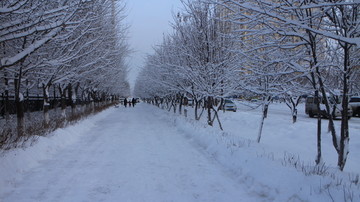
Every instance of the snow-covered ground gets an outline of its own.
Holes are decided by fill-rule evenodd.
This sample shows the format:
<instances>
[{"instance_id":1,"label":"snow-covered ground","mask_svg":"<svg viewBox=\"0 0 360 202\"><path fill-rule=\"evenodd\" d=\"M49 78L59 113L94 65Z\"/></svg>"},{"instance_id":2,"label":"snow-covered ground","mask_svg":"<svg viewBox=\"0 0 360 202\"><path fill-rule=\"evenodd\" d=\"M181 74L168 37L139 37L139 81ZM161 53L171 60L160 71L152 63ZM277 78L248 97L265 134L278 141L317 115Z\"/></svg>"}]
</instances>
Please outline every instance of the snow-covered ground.
<instances>
[{"instance_id":1,"label":"snow-covered ground","mask_svg":"<svg viewBox=\"0 0 360 202\"><path fill-rule=\"evenodd\" d=\"M275 103L270 105L268 117L265 121L261 142L261 146L273 155L283 159L285 153L299 156L301 160L307 163L314 163L317 152L316 142L317 118L311 118L305 114L305 105L301 103L298 107L298 115L297 122L293 124L290 110L285 103ZM261 117L261 106L254 110L248 106L252 103L241 102L237 102L237 106L240 108L238 113L227 113L223 114L224 123L224 127L226 131L240 137L249 139L256 140ZM350 134L350 151L345 169L345 172L360 174L360 144L360 117L353 117L349 120ZM337 164L337 153L333 147L331 135L328 131L328 119L322 119L322 151L323 161L328 167L336 168ZM337 134L340 135L341 120L336 119L335 122Z\"/></svg>"},{"instance_id":2,"label":"snow-covered ground","mask_svg":"<svg viewBox=\"0 0 360 202\"><path fill-rule=\"evenodd\" d=\"M332 146L330 135L324 132L323 137L323 158L326 166L318 169L323 175L314 175L314 161L316 153L316 119L308 118L304 113L303 106L299 107L298 123L292 124L290 112L283 103L270 105L269 117L265 121L261 144L255 143L260 121L260 109L252 109L238 102L239 110L235 113L231 112L221 113L224 131L192 119L193 115L189 107L188 118L142 103L133 108L112 108L75 125L55 131L50 137L39 137L38 141L30 147L23 149L15 149L0 155L0 201L8 202L19 201L360 201L360 195L358 178L360 170L360 118L350 119L351 136L349 157L344 173L336 169L336 153ZM326 121L323 121L324 131L326 131Z\"/></svg>"}]
</instances>

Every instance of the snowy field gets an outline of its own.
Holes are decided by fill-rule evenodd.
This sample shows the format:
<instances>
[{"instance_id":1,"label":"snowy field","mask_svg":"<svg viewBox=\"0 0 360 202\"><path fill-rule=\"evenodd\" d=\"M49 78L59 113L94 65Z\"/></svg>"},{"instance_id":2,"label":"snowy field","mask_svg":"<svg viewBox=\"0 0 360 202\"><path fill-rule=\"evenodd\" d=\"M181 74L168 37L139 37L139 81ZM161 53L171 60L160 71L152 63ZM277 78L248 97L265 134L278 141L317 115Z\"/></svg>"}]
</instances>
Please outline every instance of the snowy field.
<instances>
[{"instance_id":1,"label":"snowy field","mask_svg":"<svg viewBox=\"0 0 360 202\"><path fill-rule=\"evenodd\" d=\"M58 130L48 137L39 137L37 142L30 147L23 149L16 149L0 155L0 202L33 201L360 201L360 185L358 177L360 172L360 119L354 116L350 121L350 152L344 173L336 169L337 155L332 146L330 135L326 133L327 121L323 120L323 158L325 166L318 168L314 166L316 151L316 119L306 117L303 104L299 108L298 122L293 125L289 109L283 104L274 104L270 106L269 115L265 122L261 144L255 143L260 122L260 108L253 109L243 103L238 102L238 112L220 113L224 131L220 131L217 127L207 127L204 121L199 122L192 119L193 115L188 107L188 117L163 110L147 104L140 104L133 108L112 108L70 127ZM341 121L336 121L338 129Z\"/></svg>"},{"instance_id":2,"label":"snowy field","mask_svg":"<svg viewBox=\"0 0 360 202\"><path fill-rule=\"evenodd\" d=\"M263 131L261 142L261 146L271 154L279 158L283 158L285 153L292 154L300 157L301 160L307 163L314 163L317 154L316 141L317 118L310 118L305 112L305 104L300 104L298 108L298 115L297 122L293 124L290 110L285 103L275 103L270 105L268 117L265 121ZM239 111L235 113L229 112L222 115L224 130L234 135L247 139L256 140L258 133L261 117L261 106L255 109L256 105L244 102L237 102ZM346 172L360 174L360 117L353 117L349 120L350 136L350 151L344 171ZM328 131L328 119L322 119L322 154L324 163L330 167L335 168L337 164L337 154L332 143L331 135ZM340 130L341 120L337 119L335 123L338 135L340 135Z\"/></svg>"}]
</instances>

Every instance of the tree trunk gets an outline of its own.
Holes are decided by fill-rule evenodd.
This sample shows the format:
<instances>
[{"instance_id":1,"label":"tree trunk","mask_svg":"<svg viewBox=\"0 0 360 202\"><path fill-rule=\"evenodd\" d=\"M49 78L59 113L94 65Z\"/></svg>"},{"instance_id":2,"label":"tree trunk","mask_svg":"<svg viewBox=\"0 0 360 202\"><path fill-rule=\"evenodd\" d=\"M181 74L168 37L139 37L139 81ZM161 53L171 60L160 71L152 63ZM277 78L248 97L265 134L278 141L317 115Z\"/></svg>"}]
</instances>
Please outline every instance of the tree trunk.
<instances>
[{"instance_id":1,"label":"tree trunk","mask_svg":"<svg viewBox=\"0 0 360 202\"><path fill-rule=\"evenodd\" d=\"M217 110L213 108L212 108L214 111L214 117L212 121L216 120L214 119L216 118L218 122L219 126L220 129L223 130L223 128L219 117L218 114L219 109Z\"/></svg>"},{"instance_id":2,"label":"tree trunk","mask_svg":"<svg viewBox=\"0 0 360 202\"><path fill-rule=\"evenodd\" d=\"M287 99L285 99L289 101L285 103L288 105L287 106L291 109L292 117L293 124L294 123L296 123L297 119L297 107L300 101L301 97L299 95L296 99L296 101L293 101L295 100L291 97L290 97Z\"/></svg>"},{"instance_id":3,"label":"tree trunk","mask_svg":"<svg viewBox=\"0 0 360 202\"><path fill-rule=\"evenodd\" d=\"M77 107L79 104L79 102L81 102L81 100L78 100L78 95L80 84L81 83L77 83L77 86L76 84L74 91L75 89L75 93L74 96L75 100L73 100L75 107L76 109Z\"/></svg>"},{"instance_id":4,"label":"tree trunk","mask_svg":"<svg viewBox=\"0 0 360 202\"><path fill-rule=\"evenodd\" d=\"M5 118L5 105L4 107L5 103L5 97L3 92L1 95L2 99L1 97L0 113L3 118Z\"/></svg>"},{"instance_id":5,"label":"tree trunk","mask_svg":"<svg viewBox=\"0 0 360 202\"><path fill-rule=\"evenodd\" d=\"M57 110L58 106L58 101L56 93L56 85L54 85L53 88L53 107L55 111Z\"/></svg>"},{"instance_id":6,"label":"tree trunk","mask_svg":"<svg viewBox=\"0 0 360 202\"><path fill-rule=\"evenodd\" d=\"M213 103L212 102L213 100L211 96L208 96L206 106L207 106L208 118L208 125L213 126L212 116L211 115L211 111Z\"/></svg>"},{"instance_id":7,"label":"tree trunk","mask_svg":"<svg viewBox=\"0 0 360 202\"><path fill-rule=\"evenodd\" d=\"M27 79L26 81L26 101L25 106L26 106L25 110L26 114L28 120L30 120L31 115L30 111L29 107L30 109L30 105L29 92L29 83Z\"/></svg>"},{"instance_id":8,"label":"tree trunk","mask_svg":"<svg viewBox=\"0 0 360 202\"><path fill-rule=\"evenodd\" d=\"M9 105L9 87L8 80L9 79L5 78L5 92L4 107L4 113L6 121L9 121L10 120ZM6 78L6 75L5 76Z\"/></svg>"},{"instance_id":9,"label":"tree trunk","mask_svg":"<svg viewBox=\"0 0 360 202\"><path fill-rule=\"evenodd\" d=\"M331 133L332 137L333 145L336 151L339 153L339 148L336 133L335 126L333 118L331 111L332 111L330 107L329 101L328 101L323 82L321 78L319 78L320 88L322 94L322 98L323 98L325 103L326 111L328 114L328 118L329 122L328 125L328 129Z\"/></svg>"},{"instance_id":10,"label":"tree trunk","mask_svg":"<svg viewBox=\"0 0 360 202\"><path fill-rule=\"evenodd\" d=\"M292 115L293 123L296 123L297 119L297 110L295 107L292 112Z\"/></svg>"},{"instance_id":11,"label":"tree trunk","mask_svg":"<svg viewBox=\"0 0 360 202\"><path fill-rule=\"evenodd\" d=\"M49 115L50 104L49 101L49 92L50 84L43 84L43 104L44 120L44 127L47 128L49 127L50 120Z\"/></svg>"},{"instance_id":12,"label":"tree trunk","mask_svg":"<svg viewBox=\"0 0 360 202\"><path fill-rule=\"evenodd\" d=\"M172 103L170 103L170 101L167 97L166 102L166 107L169 112L171 111Z\"/></svg>"},{"instance_id":13,"label":"tree trunk","mask_svg":"<svg viewBox=\"0 0 360 202\"><path fill-rule=\"evenodd\" d=\"M97 92L93 91L91 92L90 93L91 108L91 112L94 113L95 111L95 105L96 97L96 93Z\"/></svg>"},{"instance_id":14,"label":"tree trunk","mask_svg":"<svg viewBox=\"0 0 360 202\"><path fill-rule=\"evenodd\" d=\"M319 93L316 89L314 98L316 101L316 105L318 113L317 116L317 155L315 161L318 166L322 161L322 157L321 138L321 119L322 119L320 111L320 106Z\"/></svg>"},{"instance_id":15,"label":"tree trunk","mask_svg":"<svg viewBox=\"0 0 360 202\"><path fill-rule=\"evenodd\" d=\"M62 111L61 113L63 118L66 118L66 88L63 89L60 83L58 87L59 88L59 92L61 97L61 111Z\"/></svg>"},{"instance_id":16,"label":"tree trunk","mask_svg":"<svg viewBox=\"0 0 360 202\"><path fill-rule=\"evenodd\" d=\"M348 88L349 72L348 68L350 64L350 46L346 43L343 48L344 48L344 56L343 83L343 87L342 108L342 114L341 131L340 144L338 160L338 165L340 170L343 171L344 168L346 163L348 153L349 153L348 147L349 141L349 136L348 115Z\"/></svg>"},{"instance_id":17,"label":"tree trunk","mask_svg":"<svg viewBox=\"0 0 360 202\"><path fill-rule=\"evenodd\" d=\"M260 124L258 135L257 141L259 144L261 139L263 127L265 118L267 118L268 109L268 105L269 105L265 99L266 104L265 102L263 106L263 107L261 123Z\"/></svg>"},{"instance_id":18,"label":"tree trunk","mask_svg":"<svg viewBox=\"0 0 360 202\"><path fill-rule=\"evenodd\" d=\"M15 90L15 102L16 106L17 122L18 126L17 127L18 137L19 137L23 136L25 131L24 120L24 106L23 104L24 98L20 91L21 77L22 72L22 68L20 68L20 71L18 76L19 77L14 80Z\"/></svg>"},{"instance_id":19,"label":"tree trunk","mask_svg":"<svg viewBox=\"0 0 360 202\"><path fill-rule=\"evenodd\" d=\"M195 101L195 118L196 120L200 120L201 117L205 109L205 106L203 107L202 108L201 105L202 100L198 101L200 100L194 99ZM200 107L201 107L201 110L200 114L199 115L199 111L198 111Z\"/></svg>"},{"instance_id":20,"label":"tree trunk","mask_svg":"<svg viewBox=\"0 0 360 202\"><path fill-rule=\"evenodd\" d=\"M71 112L72 116L75 115L76 111L76 95L74 95L72 85L70 82L67 87L68 91L68 96L71 108Z\"/></svg>"},{"instance_id":21,"label":"tree trunk","mask_svg":"<svg viewBox=\"0 0 360 202\"><path fill-rule=\"evenodd\" d=\"M176 107L177 109L176 104L176 97L172 97L174 98L171 98L171 105L173 108L173 112L176 113Z\"/></svg>"},{"instance_id":22,"label":"tree trunk","mask_svg":"<svg viewBox=\"0 0 360 202\"><path fill-rule=\"evenodd\" d=\"M195 116L195 120L199 120L200 119L198 115L198 111L199 103L197 99L194 99L195 103L195 112L194 110Z\"/></svg>"},{"instance_id":23,"label":"tree trunk","mask_svg":"<svg viewBox=\"0 0 360 202\"><path fill-rule=\"evenodd\" d=\"M179 113L181 116L182 112L182 108L183 104L184 95L181 94L180 96L179 109Z\"/></svg>"}]
</instances>

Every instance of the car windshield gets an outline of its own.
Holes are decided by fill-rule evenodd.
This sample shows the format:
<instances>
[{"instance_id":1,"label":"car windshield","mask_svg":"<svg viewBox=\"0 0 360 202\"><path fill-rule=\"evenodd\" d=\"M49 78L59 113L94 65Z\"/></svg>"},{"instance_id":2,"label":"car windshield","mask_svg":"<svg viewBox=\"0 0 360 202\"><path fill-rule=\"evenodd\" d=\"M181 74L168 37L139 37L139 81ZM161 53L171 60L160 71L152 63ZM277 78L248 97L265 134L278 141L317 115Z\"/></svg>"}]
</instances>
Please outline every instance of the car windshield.
<instances>
[{"instance_id":1,"label":"car windshield","mask_svg":"<svg viewBox=\"0 0 360 202\"><path fill-rule=\"evenodd\" d=\"M330 104L336 104L334 103L339 104L341 103L341 98L336 99L333 97L328 97L328 100ZM316 101L314 97L309 97L306 99L308 103L314 103L312 102L316 103ZM320 103L323 104L325 104L325 100L320 97L319 100L320 98Z\"/></svg>"},{"instance_id":2,"label":"car windshield","mask_svg":"<svg viewBox=\"0 0 360 202\"><path fill-rule=\"evenodd\" d=\"M348 102L360 102L360 97L354 97L350 98L350 101Z\"/></svg>"},{"instance_id":3,"label":"car windshield","mask_svg":"<svg viewBox=\"0 0 360 202\"><path fill-rule=\"evenodd\" d=\"M234 103L230 100L225 100L225 103Z\"/></svg>"}]
</instances>

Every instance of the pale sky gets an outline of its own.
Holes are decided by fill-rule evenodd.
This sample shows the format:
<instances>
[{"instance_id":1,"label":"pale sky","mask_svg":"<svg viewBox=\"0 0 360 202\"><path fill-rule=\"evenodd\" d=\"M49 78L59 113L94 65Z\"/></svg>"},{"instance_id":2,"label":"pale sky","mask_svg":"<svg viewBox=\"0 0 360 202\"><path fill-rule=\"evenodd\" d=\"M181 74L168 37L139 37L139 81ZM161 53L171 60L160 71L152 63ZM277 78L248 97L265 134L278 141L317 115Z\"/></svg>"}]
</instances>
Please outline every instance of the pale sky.
<instances>
[{"instance_id":1,"label":"pale sky","mask_svg":"<svg viewBox=\"0 0 360 202\"><path fill-rule=\"evenodd\" d=\"M131 48L135 51L129 61L130 65L129 80L132 89L135 82L136 77L139 71L144 65L144 59L147 54L151 54L153 52L152 47L161 43L164 33L168 33L172 31L171 30L172 14L180 10L182 6L180 0L128 0L127 3L128 12L127 21L130 26L131 26L129 31L130 43Z\"/></svg>"}]
</instances>

